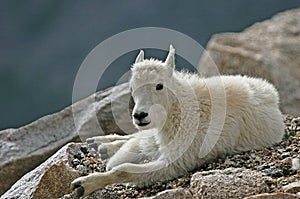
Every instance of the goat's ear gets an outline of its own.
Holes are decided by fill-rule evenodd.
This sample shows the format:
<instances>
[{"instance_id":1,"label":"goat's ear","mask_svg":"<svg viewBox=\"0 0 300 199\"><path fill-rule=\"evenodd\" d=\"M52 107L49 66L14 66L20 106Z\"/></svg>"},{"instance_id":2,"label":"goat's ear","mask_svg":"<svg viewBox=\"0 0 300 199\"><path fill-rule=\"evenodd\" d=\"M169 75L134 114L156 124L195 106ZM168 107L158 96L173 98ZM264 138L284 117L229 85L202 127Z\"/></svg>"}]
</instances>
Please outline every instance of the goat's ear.
<instances>
[{"instance_id":1,"label":"goat's ear","mask_svg":"<svg viewBox=\"0 0 300 199\"><path fill-rule=\"evenodd\" d=\"M165 62L166 65L172 68L175 68L175 49L172 45L172 43L169 48L169 52Z\"/></svg>"},{"instance_id":2,"label":"goat's ear","mask_svg":"<svg viewBox=\"0 0 300 199\"><path fill-rule=\"evenodd\" d=\"M140 50L140 52L136 58L135 63L142 62L144 59L144 51L142 50Z\"/></svg>"}]
</instances>

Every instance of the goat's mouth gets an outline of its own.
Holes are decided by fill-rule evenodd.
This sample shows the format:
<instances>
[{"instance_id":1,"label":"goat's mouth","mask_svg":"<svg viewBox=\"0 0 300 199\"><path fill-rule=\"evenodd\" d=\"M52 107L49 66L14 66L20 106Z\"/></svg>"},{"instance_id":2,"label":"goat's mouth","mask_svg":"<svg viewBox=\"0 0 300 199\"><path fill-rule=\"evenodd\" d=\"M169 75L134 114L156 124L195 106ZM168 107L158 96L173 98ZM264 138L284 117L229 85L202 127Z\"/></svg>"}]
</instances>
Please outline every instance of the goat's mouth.
<instances>
[{"instance_id":1,"label":"goat's mouth","mask_svg":"<svg viewBox=\"0 0 300 199\"><path fill-rule=\"evenodd\" d=\"M141 122L136 125L140 126L143 127L144 126L148 126L146 125L150 124L150 122Z\"/></svg>"}]
</instances>

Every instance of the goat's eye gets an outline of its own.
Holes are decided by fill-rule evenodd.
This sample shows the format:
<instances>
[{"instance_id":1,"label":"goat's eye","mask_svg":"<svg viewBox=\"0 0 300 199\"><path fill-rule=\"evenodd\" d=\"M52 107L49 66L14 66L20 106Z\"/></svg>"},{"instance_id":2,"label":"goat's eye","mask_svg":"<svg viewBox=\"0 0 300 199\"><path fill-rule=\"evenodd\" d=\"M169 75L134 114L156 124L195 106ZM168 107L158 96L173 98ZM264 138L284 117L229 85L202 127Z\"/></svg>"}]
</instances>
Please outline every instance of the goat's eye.
<instances>
[{"instance_id":1,"label":"goat's eye","mask_svg":"<svg viewBox=\"0 0 300 199\"><path fill-rule=\"evenodd\" d=\"M163 84L157 84L156 86L156 90L162 90L163 88Z\"/></svg>"}]
</instances>

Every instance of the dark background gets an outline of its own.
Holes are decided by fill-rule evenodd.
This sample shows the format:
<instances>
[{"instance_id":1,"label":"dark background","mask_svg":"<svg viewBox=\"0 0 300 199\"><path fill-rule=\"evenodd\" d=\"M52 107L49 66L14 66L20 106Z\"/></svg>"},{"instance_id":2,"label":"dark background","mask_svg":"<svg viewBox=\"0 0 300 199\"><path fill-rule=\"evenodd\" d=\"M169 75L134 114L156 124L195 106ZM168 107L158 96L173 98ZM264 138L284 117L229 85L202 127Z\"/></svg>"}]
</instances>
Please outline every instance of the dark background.
<instances>
[{"instance_id":1,"label":"dark background","mask_svg":"<svg viewBox=\"0 0 300 199\"><path fill-rule=\"evenodd\" d=\"M0 129L20 126L30 122L44 115L58 111L71 104L73 84L77 71L85 57L97 44L119 32L138 27L162 27L177 30L193 38L205 47L209 39L213 34L221 32L239 32L256 22L267 19L279 12L300 6L300 0L230 0L226 1L208 0L203 1L145 0L101 1L92 0L88 1L78 0L0 0ZM136 53L129 53L114 62L99 83L99 90L112 85L121 75L129 69ZM162 57L166 54L160 54Z\"/></svg>"}]
</instances>

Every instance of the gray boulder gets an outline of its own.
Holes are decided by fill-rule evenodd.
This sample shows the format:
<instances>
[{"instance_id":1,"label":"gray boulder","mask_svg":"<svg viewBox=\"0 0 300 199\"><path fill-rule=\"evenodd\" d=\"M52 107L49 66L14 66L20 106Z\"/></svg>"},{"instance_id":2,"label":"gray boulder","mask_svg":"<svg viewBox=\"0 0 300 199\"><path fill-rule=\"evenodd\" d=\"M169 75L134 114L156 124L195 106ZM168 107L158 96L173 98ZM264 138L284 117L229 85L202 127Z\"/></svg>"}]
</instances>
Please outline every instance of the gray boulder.
<instances>
[{"instance_id":1,"label":"gray boulder","mask_svg":"<svg viewBox=\"0 0 300 199\"><path fill-rule=\"evenodd\" d=\"M16 129L8 129L0 132L0 195L10 188L10 186L28 172L35 168L68 142L84 140L88 137L113 133L123 134L132 133L135 131L134 127L131 122L129 113L132 106L130 99L131 96L128 88L128 84L123 84L113 88L100 92L94 94L57 113L51 114L23 127Z\"/></svg>"},{"instance_id":2,"label":"gray boulder","mask_svg":"<svg viewBox=\"0 0 300 199\"><path fill-rule=\"evenodd\" d=\"M209 42L207 46L207 53L204 53L200 61L199 68L203 73L209 76L217 74L214 69L212 60L215 62L221 74L241 74L264 78L274 83L279 91L281 102L281 107L283 112L291 114L298 115L300 106L300 18L300 9L295 9L278 14L269 20L257 23L240 33L223 33L214 35Z\"/></svg>"},{"instance_id":3,"label":"gray boulder","mask_svg":"<svg viewBox=\"0 0 300 199\"><path fill-rule=\"evenodd\" d=\"M1 199L19 198L22 199L22 198L41 199L41 198L45 199L49 198L50 199L57 198L63 195L71 192L70 187L70 182L79 176L78 172L74 170L69 167L68 155L69 155L71 150L78 146L74 144L68 144L62 148L46 161L39 166L35 169L25 175L16 183L6 193L1 196Z\"/></svg>"}]
</instances>

